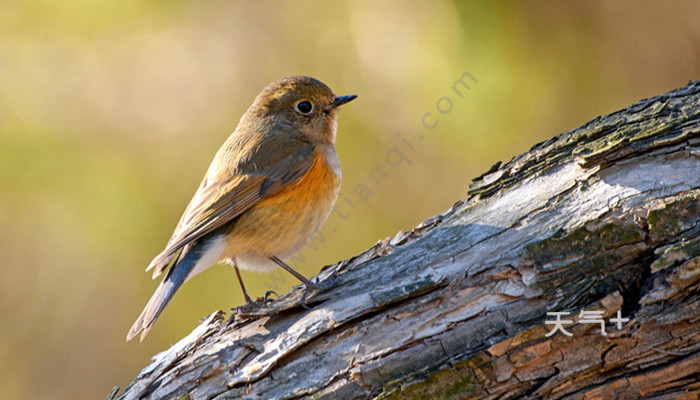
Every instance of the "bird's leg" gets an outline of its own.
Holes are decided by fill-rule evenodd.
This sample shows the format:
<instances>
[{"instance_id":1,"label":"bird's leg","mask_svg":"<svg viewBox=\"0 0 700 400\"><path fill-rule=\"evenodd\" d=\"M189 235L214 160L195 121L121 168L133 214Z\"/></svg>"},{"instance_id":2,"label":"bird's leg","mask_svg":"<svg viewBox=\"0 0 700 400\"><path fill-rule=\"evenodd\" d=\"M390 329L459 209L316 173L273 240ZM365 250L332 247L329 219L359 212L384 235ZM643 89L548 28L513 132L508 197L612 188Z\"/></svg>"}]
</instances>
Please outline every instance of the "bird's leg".
<instances>
[{"instance_id":1,"label":"bird's leg","mask_svg":"<svg viewBox=\"0 0 700 400\"><path fill-rule=\"evenodd\" d=\"M319 290L328 288L333 283L332 280L325 284L317 284L312 282L299 273L282 261L279 257L275 256L271 256L270 259L278 265L290 273L298 279L304 284L306 289L303 296L301 300L302 306L304 303L309 289L314 290Z\"/></svg>"},{"instance_id":2,"label":"bird's leg","mask_svg":"<svg viewBox=\"0 0 700 400\"><path fill-rule=\"evenodd\" d=\"M249 296L244 285L240 272L236 264L234 263L233 267L234 267L236 274L242 290L246 304L247 305L249 305L254 303Z\"/></svg>"},{"instance_id":3,"label":"bird's leg","mask_svg":"<svg viewBox=\"0 0 700 400\"><path fill-rule=\"evenodd\" d=\"M289 266L276 256L271 256L270 259L278 265L290 273L302 282L307 288L316 289L321 289L318 285L313 283L302 275Z\"/></svg>"},{"instance_id":4,"label":"bird's leg","mask_svg":"<svg viewBox=\"0 0 700 400\"><path fill-rule=\"evenodd\" d=\"M269 301L270 301L269 297L272 293L277 296L277 293L273 291L266 291L264 297L265 298L259 298L254 301L250 298L244 285L239 269L234 260L233 265L244 296L245 301L245 305L242 305L235 308L236 315L241 315L241 311L245 315L248 311L248 313L256 307L264 304Z\"/></svg>"}]
</instances>

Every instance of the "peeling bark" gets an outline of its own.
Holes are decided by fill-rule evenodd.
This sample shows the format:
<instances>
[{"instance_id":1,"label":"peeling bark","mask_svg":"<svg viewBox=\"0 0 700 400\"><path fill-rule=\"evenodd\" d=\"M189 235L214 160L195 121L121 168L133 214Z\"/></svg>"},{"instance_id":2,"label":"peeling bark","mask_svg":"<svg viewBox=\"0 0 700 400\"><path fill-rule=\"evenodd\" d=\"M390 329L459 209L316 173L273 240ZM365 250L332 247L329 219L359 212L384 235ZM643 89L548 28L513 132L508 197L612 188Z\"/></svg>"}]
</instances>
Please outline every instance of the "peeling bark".
<instances>
[{"instance_id":1,"label":"peeling bark","mask_svg":"<svg viewBox=\"0 0 700 400\"><path fill-rule=\"evenodd\" d=\"M272 302L226 318L221 311L209 316L190 335L155 357L118 399L249 399L405 399L416 398L471 399L531 398L576 399L699 398L700 390L700 80L672 92L640 102L543 142L503 165L498 164L471 184L468 198L412 230L384 240L362 254L324 269L318 278L322 281L337 273L334 287L308 296L309 311L299 306L301 286ZM564 327L572 336L559 332L549 336L554 318L547 312L570 312ZM604 319L606 335L601 334L601 323L588 323L581 310ZM617 325L609 320L619 315L630 320Z\"/></svg>"}]
</instances>

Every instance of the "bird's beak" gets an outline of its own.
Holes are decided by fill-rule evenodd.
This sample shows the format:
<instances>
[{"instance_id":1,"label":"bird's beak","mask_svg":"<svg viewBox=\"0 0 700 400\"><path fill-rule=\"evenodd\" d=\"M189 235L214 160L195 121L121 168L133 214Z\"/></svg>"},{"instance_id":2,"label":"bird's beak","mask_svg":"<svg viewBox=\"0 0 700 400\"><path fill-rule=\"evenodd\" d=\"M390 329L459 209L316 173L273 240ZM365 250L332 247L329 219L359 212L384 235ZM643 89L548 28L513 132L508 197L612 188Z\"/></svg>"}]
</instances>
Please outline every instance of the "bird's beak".
<instances>
[{"instance_id":1,"label":"bird's beak","mask_svg":"<svg viewBox=\"0 0 700 400\"><path fill-rule=\"evenodd\" d=\"M337 96L332 103L328 104L330 105L327 107L331 109L336 108L357 98L357 95L348 95L346 96Z\"/></svg>"}]
</instances>

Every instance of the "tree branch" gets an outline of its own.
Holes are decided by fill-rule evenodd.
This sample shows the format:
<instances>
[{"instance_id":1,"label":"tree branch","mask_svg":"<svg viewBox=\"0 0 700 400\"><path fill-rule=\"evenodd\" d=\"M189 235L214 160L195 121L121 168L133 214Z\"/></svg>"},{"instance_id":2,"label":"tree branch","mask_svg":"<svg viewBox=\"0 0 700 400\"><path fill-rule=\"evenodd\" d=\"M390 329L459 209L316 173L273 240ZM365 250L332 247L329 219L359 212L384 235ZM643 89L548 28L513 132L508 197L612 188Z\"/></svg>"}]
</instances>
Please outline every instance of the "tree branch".
<instances>
[{"instance_id":1,"label":"tree branch","mask_svg":"<svg viewBox=\"0 0 700 400\"><path fill-rule=\"evenodd\" d=\"M468 198L411 230L381 241L366 252L321 271L320 281L337 272L335 286L307 297L308 311L298 305L303 289L299 286L275 301L228 319L220 312L210 315L189 335L168 350L157 355L118 398L260 399L549 398L633 398L700 393L700 80L666 94L640 102L543 142L503 165L498 164L471 184ZM566 312L564 330L548 336L555 318L547 312ZM605 336L591 319L604 319ZM628 322L613 323L619 312Z\"/></svg>"}]
</instances>

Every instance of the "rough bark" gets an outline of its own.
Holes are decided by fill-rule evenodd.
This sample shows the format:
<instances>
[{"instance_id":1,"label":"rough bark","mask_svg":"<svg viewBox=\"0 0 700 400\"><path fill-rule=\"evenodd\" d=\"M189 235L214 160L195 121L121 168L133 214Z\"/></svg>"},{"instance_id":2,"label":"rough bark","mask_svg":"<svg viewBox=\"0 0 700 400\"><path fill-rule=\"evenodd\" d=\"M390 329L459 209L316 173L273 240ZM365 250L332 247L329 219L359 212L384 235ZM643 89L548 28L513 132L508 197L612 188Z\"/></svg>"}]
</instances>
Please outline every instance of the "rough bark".
<instances>
[{"instance_id":1,"label":"rough bark","mask_svg":"<svg viewBox=\"0 0 700 400\"><path fill-rule=\"evenodd\" d=\"M460 201L443 214L431 218L409 232L400 232L356 257L323 269L321 281L336 273L335 286L307 297L308 310L298 306L302 291L299 286L273 302L226 319L222 311L209 316L188 337L156 356L118 399L156 398L205 399L367 399L439 398L444 399L519 398L585 399L606 398L699 398L700 389L700 85L699 80L667 94L642 101L534 146L530 151L492 169L472 182L467 200ZM565 327L572 337L559 331L549 337L553 312L567 311ZM582 320L581 311L602 311L607 335L601 334L601 325ZM609 320L619 312L630 320L619 327Z\"/></svg>"}]
</instances>

